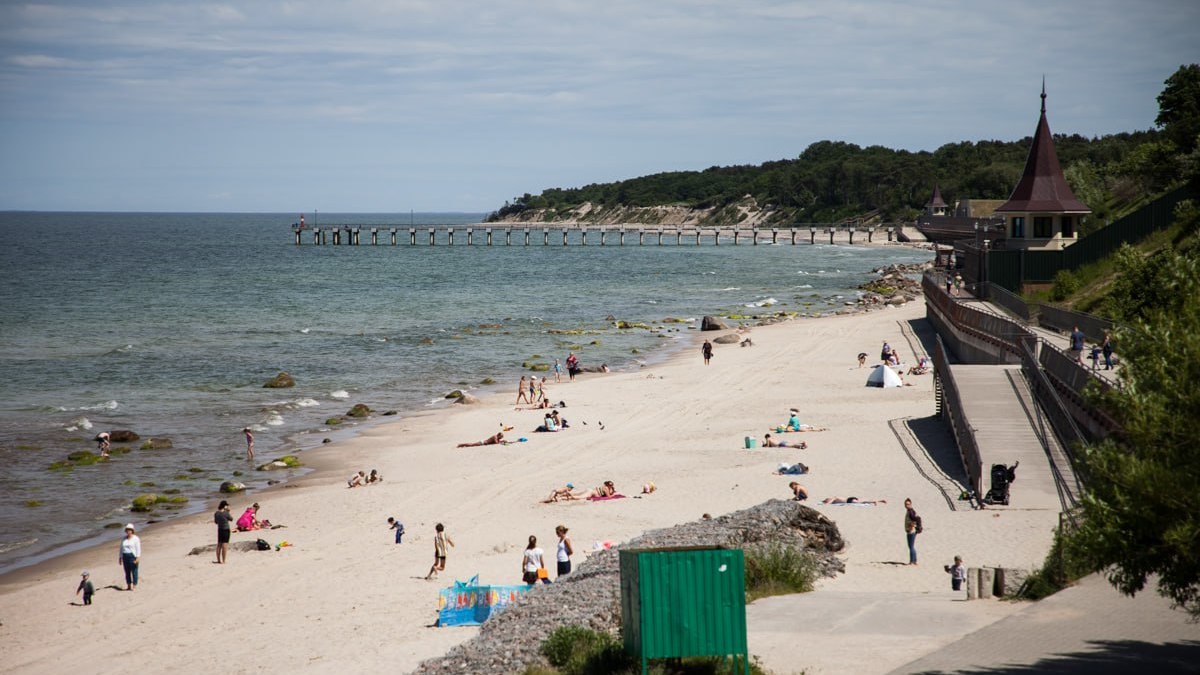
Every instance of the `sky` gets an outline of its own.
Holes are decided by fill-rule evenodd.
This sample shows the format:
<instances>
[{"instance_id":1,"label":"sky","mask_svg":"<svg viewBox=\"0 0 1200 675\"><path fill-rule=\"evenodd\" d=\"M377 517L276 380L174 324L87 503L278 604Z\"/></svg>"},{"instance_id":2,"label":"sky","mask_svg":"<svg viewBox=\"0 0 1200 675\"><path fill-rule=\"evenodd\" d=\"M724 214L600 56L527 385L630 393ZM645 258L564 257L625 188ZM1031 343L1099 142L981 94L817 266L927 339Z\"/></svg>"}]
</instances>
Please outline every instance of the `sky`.
<instances>
[{"instance_id":1,"label":"sky","mask_svg":"<svg viewBox=\"0 0 1200 675\"><path fill-rule=\"evenodd\" d=\"M491 211L513 196L655 173L795 158L811 143L825 139L918 151L966 140L1017 140L1033 134L1043 75L1046 79L1051 130L1090 136L1152 128L1163 81L1184 63L1200 62L1200 3L1193 0L963 1L574 0L244 0L240 2L156 0L0 1L0 210L328 212Z\"/></svg>"}]
</instances>

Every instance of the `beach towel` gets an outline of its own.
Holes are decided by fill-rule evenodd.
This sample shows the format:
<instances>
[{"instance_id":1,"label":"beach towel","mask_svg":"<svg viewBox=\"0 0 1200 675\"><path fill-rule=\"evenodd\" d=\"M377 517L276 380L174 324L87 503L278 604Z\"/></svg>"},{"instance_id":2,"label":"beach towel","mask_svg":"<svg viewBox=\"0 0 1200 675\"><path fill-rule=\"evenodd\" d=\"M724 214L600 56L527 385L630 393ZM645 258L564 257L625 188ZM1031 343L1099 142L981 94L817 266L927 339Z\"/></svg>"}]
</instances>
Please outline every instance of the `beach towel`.
<instances>
[{"instance_id":1,"label":"beach towel","mask_svg":"<svg viewBox=\"0 0 1200 675\"><path fill-rule=\"evenodd\" d=\"M613 495L600 497L598 496L591 496L587 497L588 500L593 501L604 501L625 498L626 496L622 494L615 494Z\"/></svg>"}]
</instances>

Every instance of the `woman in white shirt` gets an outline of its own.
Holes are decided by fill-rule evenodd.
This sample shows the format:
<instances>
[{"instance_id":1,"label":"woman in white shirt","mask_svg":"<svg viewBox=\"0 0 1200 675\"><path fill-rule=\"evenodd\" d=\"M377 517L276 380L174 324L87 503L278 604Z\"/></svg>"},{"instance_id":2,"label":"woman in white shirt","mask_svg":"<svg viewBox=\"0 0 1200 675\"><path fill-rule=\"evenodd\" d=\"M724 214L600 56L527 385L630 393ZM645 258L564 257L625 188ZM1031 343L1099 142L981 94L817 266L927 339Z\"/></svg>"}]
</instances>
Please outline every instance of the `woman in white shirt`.
<instances>
[{"instance_id":1,"label":"woman in white shirt","mask_svg":"<svg viewBox=\"0 0 1200 675\"><path fill-rule=\"evenodd\" d=\"M119 561L124 568L127 590L134 590L138 582L138 569L140 561L141 551L140 539L135 533L135 528L132 523L125 526L125 538L121 540L119 548Z\"/></svg>"},{"instance_id":2,"label":"woman in white shirt","mask_svg":"<svg viewBox=\"0 0 1200 675\"><path fill-rule=\"evenodd\" d=\"M522 568L524 582L532 586L540 579L545 583L551 583L545 568L543 557L544 553L542 549L537 547L537 541L536 536L531 535L523 555Z\"/></svg>"}]
</instances>

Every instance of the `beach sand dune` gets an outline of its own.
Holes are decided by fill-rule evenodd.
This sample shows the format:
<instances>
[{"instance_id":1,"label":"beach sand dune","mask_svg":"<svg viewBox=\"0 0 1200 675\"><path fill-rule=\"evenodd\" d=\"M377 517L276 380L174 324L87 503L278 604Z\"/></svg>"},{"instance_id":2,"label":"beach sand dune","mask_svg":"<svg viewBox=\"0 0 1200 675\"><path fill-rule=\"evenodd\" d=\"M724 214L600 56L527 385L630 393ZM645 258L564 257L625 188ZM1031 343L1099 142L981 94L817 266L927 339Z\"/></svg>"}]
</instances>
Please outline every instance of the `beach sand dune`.
<instances>
[{"instance_id":1,"label":"beach sand dune","mask_svg":"<svg viewBox=\"0 0 1200 675\"><path fill-rule=\"evenodd\" d=\"M262 503L262 515L287 529L234 535L234 541L259 538L294 543L281 551L230 553L228 565L213 564L211 555L188 556L190 548L214 541L214 526L206 515L143 530L142 583L134 593L108 589L122 583L116 544L51 561L0 580L0 638L7 672L210 670L216 672L255 672L302 668L324 671L408 670L475 634L472 628L433 628L439 587L478 574L483 583L520 583L521 550L530 534L551 554L556 524L569 526L580 564L595 542L622 541L650 529L752 506L773 497L788 497L791 477L771 475L779 463L804 461L813 471L799 478L816 501L827 496L882 498L889 503L874 508L813 505L837 521L847 541L847 573L808 595L814 608L838 594L908 594L934 602L953 602L942 564L961 553L970 565L1035 566L1047 551L1056 514L1043 511L950 511L937 488L919 474L888 426L888 420L934 415L933 376L909 377L914 386L883 390L864 387L868 370L856 368L858 352L874 354L885 339L914 359L898 323L923 317L923 304L913 303L894 310L792 322L753 330L754 348L717 347L711 366L703 366L698 349L689 349L659 366L626 373L591 375L550 387L550 399L566 401L571 429L555 434L534 433L541 411L514 411L509 393L371 428L354 438L304 455L317 472L286 487L231 500L236 514L253 500ZM779 672L850 664L857 633L832 630L833 618L812 615L806 629L819 632L825 659L780 638L796 628L777 625L751 608L751 649ZM804 421L830 430L782 436L810 447L745 450L743 440L784 422L794 406ZM627 500L539 504L550 490L571 481L583 490L611 479ZM903 525L903 498L911 496L924 519L920 568L907 567ZM453 542L446 571L438 582L423 580L432 560L434 524L441 522ZM70 606L80 569L89 568L99 591L91 608ZM516 426L506 437L526 436L527 443L456 449L456 443L484 439L503 424ZM344 478L359 468L378 468L386 478L382 484L347 490ZM955 603L978 624L1003 616L996 603ZM905 645L914 658L945 643L953 627ZM405 523L405 543L395 546L386 523L389 515ZM656 482L657 493L641 497L641 484ZM819 610L836 614L844 603Z\"/></svg>"}]
</instances>

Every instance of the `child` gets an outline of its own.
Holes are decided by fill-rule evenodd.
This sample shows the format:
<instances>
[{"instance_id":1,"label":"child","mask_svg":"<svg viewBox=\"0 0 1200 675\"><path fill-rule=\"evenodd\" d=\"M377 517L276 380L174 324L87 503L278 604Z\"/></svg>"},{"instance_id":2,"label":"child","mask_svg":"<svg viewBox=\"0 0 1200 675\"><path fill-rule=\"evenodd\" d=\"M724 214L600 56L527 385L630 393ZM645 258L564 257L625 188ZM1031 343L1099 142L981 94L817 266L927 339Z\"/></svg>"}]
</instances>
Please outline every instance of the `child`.
<instances>
[{"instance_id":1,"label":"child","mask_svg":"<svg viewBox=\"0 0 1200 675\"><path fill-rule=\"evenodd\" d=\"M945 571L951 575L952 579L952 591L958 591L962 590L962 584L966 577L966 570L962 563L962 556L955 556L953 565L944 566Z\"/></svg>"},{"instance_id":2,"label":"child","mask_svg":"<svg viewBox=\"0 0 1200 675\"><path fill-rule=\"evenodd\" d=\"M92 597L94 594L94 586L90 579L90 575L88 571L83 571L81 575L82 579L77 589L76 595L82 592L83 602L84 606L92 604Z\"/></svg>"},{"instance_id":3,"label":"child","mask_svg":"<svg viewBox=\"0 0 1200 675\"><path fill-rule=\"evenodd\" d=\"M393 517L389 517L387 521L389 525L389 529L395 530L395 544L402 544L402 537L405 531L404 525Z\"/></svg>"},{"instance_id":4,"label":"child","mask_svg":"<svg viewBox=\"0 0 1200 675\"><path fill-rule=\"evenodd\" d=\"M454 546L453 542L445 533L443 523L438 523L435 527L435 555L434 562L425 580L433 579L437 577L437 572L445 570L446 559L447 555L447 545Z\"/></svg>"}]
</instances>

